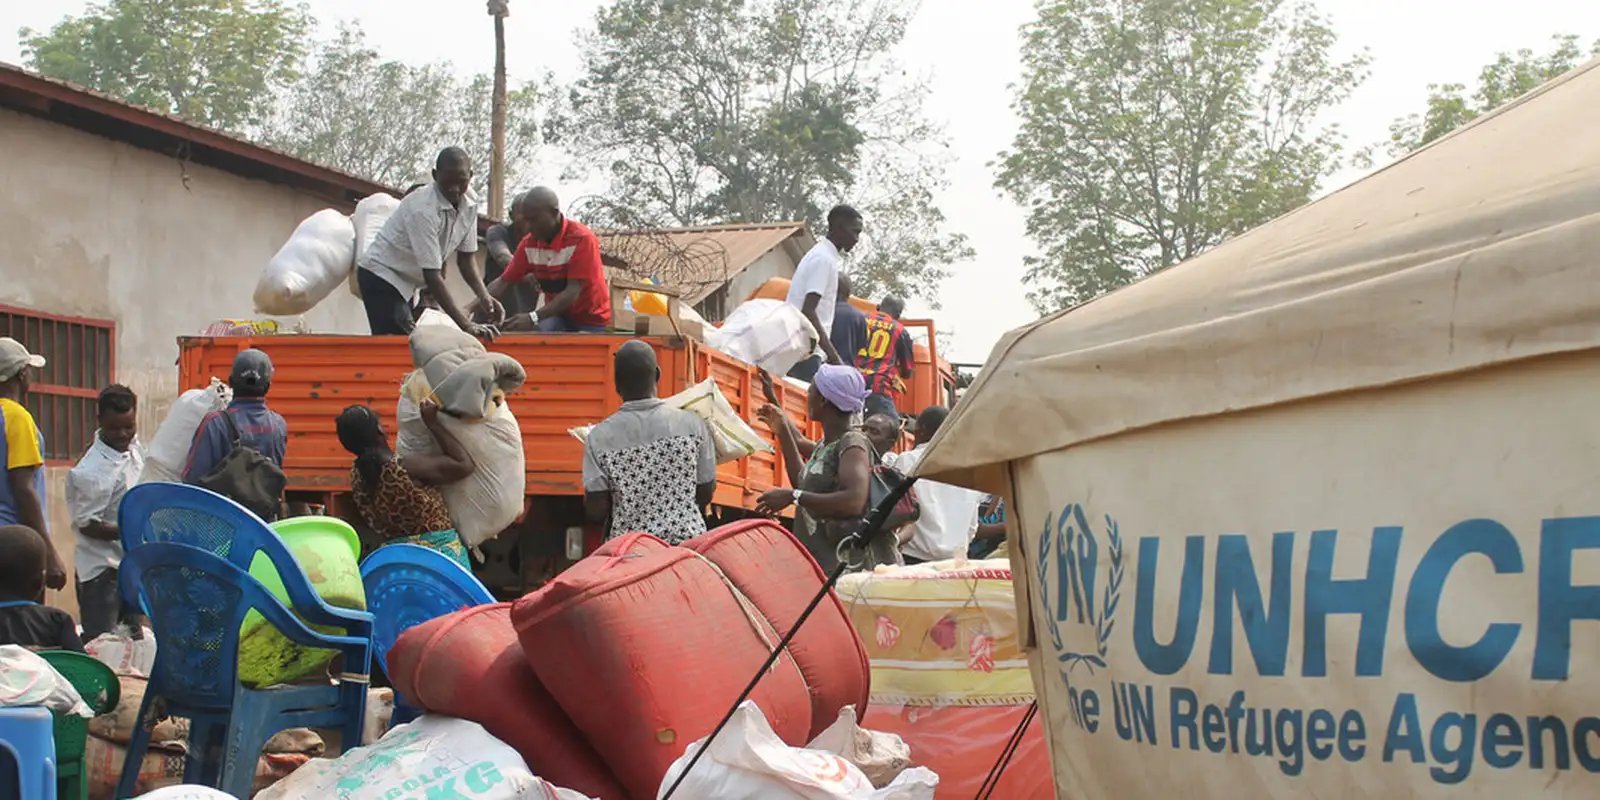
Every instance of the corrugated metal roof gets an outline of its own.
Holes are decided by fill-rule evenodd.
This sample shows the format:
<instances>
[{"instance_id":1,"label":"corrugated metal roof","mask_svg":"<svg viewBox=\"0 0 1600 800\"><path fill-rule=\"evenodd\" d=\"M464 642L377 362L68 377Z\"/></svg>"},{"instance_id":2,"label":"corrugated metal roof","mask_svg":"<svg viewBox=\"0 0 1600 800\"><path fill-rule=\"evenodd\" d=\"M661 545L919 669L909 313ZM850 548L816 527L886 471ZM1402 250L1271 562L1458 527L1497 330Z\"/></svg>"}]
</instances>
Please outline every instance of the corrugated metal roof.
<instances>
[{"instance_id":1,"label":"corrugated metal roof","mask_svg":"<svg viewBox=\"0 0 1600 800\"><path fill-rule=\"evenodd\" d=\"M639 231L597 231L610 271L636 278L652 278L680 292L684 301L692 305L701 301L770 252L792 240L796 260L816 242L804 222L787 222L768 224L736 224Z\"/></svg>"}]
</instances>

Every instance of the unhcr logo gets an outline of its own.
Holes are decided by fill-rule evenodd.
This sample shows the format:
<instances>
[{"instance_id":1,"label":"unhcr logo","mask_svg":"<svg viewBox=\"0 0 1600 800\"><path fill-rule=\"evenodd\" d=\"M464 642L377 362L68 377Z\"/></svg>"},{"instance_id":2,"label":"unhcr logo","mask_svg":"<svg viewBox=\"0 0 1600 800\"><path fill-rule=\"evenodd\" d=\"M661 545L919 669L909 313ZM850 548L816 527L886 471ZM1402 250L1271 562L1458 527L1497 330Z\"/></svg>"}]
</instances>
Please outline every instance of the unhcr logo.
<instances>
[{"instance_id":1,"label":"unhcr logo","mask_svg":"<svg viewBox=\"0 0 1600 800\"><path fill-rule=\"evenodd\" d=\"M1092 528L1082 505L1069 503L1058 515L1047 517L1039 542L1038 577L1050 635L1065 677L1082 664L1092 675L1095 669L1107 667L1110 641L1114 631L1124 575L1123 560L1124 548L1118 525L1110 516L1106 516L1104 529L1099 534Z\"/></svg>"}]
</instances>

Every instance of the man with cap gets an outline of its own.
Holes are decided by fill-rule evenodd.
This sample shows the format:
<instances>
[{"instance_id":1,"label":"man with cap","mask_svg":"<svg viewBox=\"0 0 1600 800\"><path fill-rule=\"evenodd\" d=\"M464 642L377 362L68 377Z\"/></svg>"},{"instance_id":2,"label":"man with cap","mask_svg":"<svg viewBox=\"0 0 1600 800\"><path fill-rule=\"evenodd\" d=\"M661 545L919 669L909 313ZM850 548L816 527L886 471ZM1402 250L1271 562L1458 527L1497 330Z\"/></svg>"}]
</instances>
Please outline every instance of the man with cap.
<instances>
[{"instance_id":1,"label":"man with cap","mask_svg":"<svg viewBox=\"0 0 1600 800\"><path fill-rule=\"evenodd\" d=\"M43 357L29 352L21 343L11 337L0 337L0 458L5 464L7 479L0 487L0 526L21 525L30 528L42 537L47 551L45 585L57 591L65 587L67 575L49 536L45 511L44 438L33 417L23 404L30 386L31 370L43 368L47 363Z\"/></svg>"},{"instance_id":2,"label":"man with cap","mask_svg":"<svg viewBox=\"0 0 1600 800\"><path fill-rule=\"evenodd\" d=\"M185 483L199 485L201 480L212 474L234 449L234 443L225 414L231 418L239 433L239 446L253 449L282 469L287 441L287 426L282 416L268 408L265 399L271 384L273 365L266 353L253 348L241 351L232 364L229 382L235 396L225 411L209 413L201 423L196 433L182 478Z\"/></svg>"}]
</instances>

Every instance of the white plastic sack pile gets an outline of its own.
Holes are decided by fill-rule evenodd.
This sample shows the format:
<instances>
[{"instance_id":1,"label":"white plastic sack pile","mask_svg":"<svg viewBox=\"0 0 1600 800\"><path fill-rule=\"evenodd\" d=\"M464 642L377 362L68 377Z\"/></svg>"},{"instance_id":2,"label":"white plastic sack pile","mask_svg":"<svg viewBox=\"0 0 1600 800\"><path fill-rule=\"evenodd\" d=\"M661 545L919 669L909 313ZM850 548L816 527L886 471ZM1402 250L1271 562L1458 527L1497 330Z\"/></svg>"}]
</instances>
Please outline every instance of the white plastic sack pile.
<instances>
[{"instance_id":1,"label":"white plastic sack pile","mask_svg":"<svg viewBox=\"0 0 1600 800\"><path fill-rule=\"evenodd\" d=\"M75 688L40 656L19 645L2 645L0 649L0 707L42 706L58 714L70 714L92 719L94 715Z\"/></svg>"},{"instance_id":2,"label":"white plastic sack pile","mask_svg":"<svg viewBox=\"0 0 1600 800\"><path fill-rule=\"evenodd\" d=\"M392 730L376 744L351 750L336 760L318 759L307 763L282 781L256 795L257 800L300 800L304 798L337 798L341 800L387 800L416 797L471 797L477 800L589 800L583 794L555 787L533 774L516 751L486 732L479 724L460 719L428 715Z\"/></svg>"},{"instance_id":3,"label":"white plastic sack pile","mask_svg":"<svg viewBox=\"0 0 1600 800\"><path fill-rule=\"evenodd\" d=\"M359 266L366 251L393 212L401 201L386 193L377 193L369 196L358 202L351 217L351 221L354 232L354 247L353 266ZM356 270L352 268L349 275L348 285L349 291L358 299L362 299L356 275Z\"/></svg>"},{"instance_id":4,"label":"white plastic sack pile","mask_svg":"<svg viewBox=\"0 0 1600 800\"><path fill-rule=\"evenodd\" d=\"M498 535L511 525L523 511L526 486L526 470L520 425L502 396L493 415L481 420L468 420L441 413L440 422L461 444L474 461L475 469L467 478L441 488L457 532L465 545L470 548ZM419 370L405 380L397 406L398 427L396 453L402 457L411 454L439 454L441 450L421 418L420 404L430 394L426 378Z\"/></svg>"},{"instance_id":5,"label":"white plastic sack pile","mask_svg":"<svg viewBox=\"0 0 1600 800\"><path fill-rule=\"evenodd\" d=\"M142 639L133 639L127 626L119 626L117 631L100 635L84 646L86 654L111 667L116 674L148 677L153 667L157 646L153 631L147 627L142 628Z\"/></svg>"},{"instance_id":6,"label":"white plastic sack pile","mask_svg":"<svg viewBox=\"0 0 1600 800\"><path fill-rule=\"evenodd\" d=\"M707 329L706 344L715 349L777 375L786 374L794 365L810 356L814 352L818 342L815 330L800 310L782 300L754 299L742 304L732 312L719 328Z\"/></svg>"},{"instance_id":7,"label":"white plastic sack pile","mask_svg":"<svg viewBox=\"0 0 1600 800\"><path fill-rule=\"evenodd\" d=\"M138 479L138 483L159 482L179 482L197 430L207 413L225 409L232 399L232 389L218 379L212 378L207 388L187 390L180 395L146 447L144 467Z\"/></svg>"},{"instance_id":8,"label":"white plastic sack pile","mask_svg":"<svg viewBox=\"0 0 1600 800\"><path fill-rule=\"evenodd\" d=\"M708 379L664 400L665 405L692 411L704 419L712 435L719 464L735 461L761 451L772 451L771 445L738 416L714 379ZM585 441L593 425L569 429L569 433L581 442Z\"/></svg>"},{"instance_id":9,"label":"white plastic sack pile","mask_svg":"<svg viewBox=\"0 0 1600 800\"><path fill-rule=\"evenodd\" d=\"M750 797L765 800L933 800L939 777L921 766L903 771L885 787L876 789L863 772L839 754L818 749L790 747L777 737L754 702L744 702L673 796L701 800L745 800ZM666 771L657 799L663 797L696 751L704 746L705 739L696 742ZM818 741L829 736L826 730Z\"/></svg>"},{"instance_id":10,"label":"white plastic sack pile","mask_svg":"<svg viewBox=\"0 0 1600 800\"><path fill-rule=\"evenodd\" d=\"M288 240L264 267L253 295L255 312L275 316L294 316L306 313L328 296L350 275L355 255L355 231L350 218L332 209L324 209L310 216L297 227Z\"/></svg>"}]
</instances>

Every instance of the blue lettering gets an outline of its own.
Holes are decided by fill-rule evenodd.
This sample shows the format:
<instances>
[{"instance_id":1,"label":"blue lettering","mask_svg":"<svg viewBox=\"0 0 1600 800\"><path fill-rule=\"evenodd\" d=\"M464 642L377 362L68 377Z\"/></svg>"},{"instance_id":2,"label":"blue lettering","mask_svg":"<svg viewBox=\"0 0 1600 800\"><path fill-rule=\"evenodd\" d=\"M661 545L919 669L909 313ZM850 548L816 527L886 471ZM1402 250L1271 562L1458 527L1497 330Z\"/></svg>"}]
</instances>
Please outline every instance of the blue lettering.
<instances>
[{"instance_id":1,"label":"blue lettering","mask_svg":"<svg viewBox=\"0 0 1600 800\"><path fill-rule=\"evenodd\" d=\"M1226 733L1226 725L1222 709L1215 705L1207 704L1202 713L1202 734L1207 749L1213 753L1221 753L1227 748Z\"/></svg>"},{"instance_id":2,"label":"blue lettering","mask_svg":"<svg viewBox=\"0 0 1600 800\"><path fill-rule=\"evenodd\" d=\"M1509 654L1520 632L1520 625L1512 623L1493 623L1475 644L1458 648L1445 642L1439 629L1439 607L1445 585L1455 565L1469 554L1487 555L1497 574L1514 574L1523 572L1523 560L1517 540L1507 528L1494 520L1476 519L1459 523L1446 530L1430 547L1420 562L1412 578L1405 604L1404 626L1409 648L1420 665L1442 680L1461 682L1476 681L1492 673Z\"/></svg>"},{"instance_id":3,"label":"blue lettering","mask_svg":"<svg viewBox=\"0 0 1600 800\"><path fill-rule=\"evenodd\" d=\"M1367 578L1336 580L1332 577L1335 547L1339 533L1334 530L1313 531L1306 577L1302 676L1323 677L1327 676L1326 661L1327 617L1333 614L1358 614L1360 618L1355 675L1369 677L1381 674L1401 536L1400 527L1378 527L1372 533Z\"/></svg>"},{"instance_id":4,"label":"blue lettering","mask_svg":"<svg viewBox=\"0 0 1600 800\"><path fill-rule=\"evenodd\" d=\"M1494 769L1506 769L1514 766L1521 760L1522 754L1519 749L1504 753L1501 748L1519 748L1523 746L1522 730L1518 727L1516 719L1508 714L1498 713L1489 717L1485 724L1482 745L1483 762Z\"/></svg>"},{"instance_id":5,"label":"blue lettering","mask_svg":"<svg viewBox=\"0 0 1600 800\"><path fill-rule=\"evenodd\" d=\"M1302 727L1302 713L1298 710L1280 710L1277 717L1276 732L1276 742L1280 756L1279 767L1284 774L1291 777L1299 775L1303 769L1304 763Z\"/></svg>"},{"instance_id":6,"label":"blue lettering","mask_svg":"<svg viewBox=\"0 0 1600 800\"><path fill-rule=\"evenodd\" d=\"M428 788L425 796L427 800L465 800L468 796L455 790L455 778L450 778L443 783Z\"/></svg>"},{"instance_id":7,"label":"blue lettering","mask_svg":"<svg viewBox=\"0 0 1600 800\"><path fill-rule=\"evenodd\" d=\"M1360 713L1352 709L1345 712L1340 722L1339 752L1346 761L1353 762L1359 761L1364 757L1366 750L1364 743L1365 733L1364 721Z\"/></svg>"},{"instance_id":8,"label":"blue lettering","mask_svg":"<svg viewBox=\"0 0 1600 800\"><path fill-rule=\"evenodd\" d=\"M1240 623L1260 676L1280 676L1284 674L1289 637L1291 593L1291 569L1293 553L1294 532L1280 532L1273 535L1268 609L1264 609L1260 585L1246 535L1235 534L1219 536L1214 577L1214 612L1209 673L1216 675L1232 674L1234 626L1231 611L1236 604Z\"/></svg>"},{"instance_id":9,"label":"blue lettering","mask_svg":"<svg viewBox=\"0 0 1600 800\"><path fill-rule=\"evenodd\" d=\"M1308 751L1315 760L1324 761L1331 757L1335 749L1333 741L1336 736L1336 721L1332 713L1323 709L1316 709L1311 712L1307 720L1306 745Z\"/></svg>"},{"instance_id":10,"label":"blue lettering","mask_svg":"<svg viewBox=\"0 0 1600 800\"><path fill-rule=\"evenodd\" d=\"M1239 724L1247 712L1244 706L1245 693L1241 690L1233 693L1226 711L1226 715L1228 723L1228 738L1231 743L1231 752L1235 754L1239 753Z\"/></svg>"},{"instance_id":11,"label":"blue lettering","mask_svg":"<svg viewBox=\"0 0 1600 800\"><path fill-rule=\"evenodd\" d=\"M1114 683L1113 688L1114 716L1117 733L1125 741L1156 743L1154 690L1152 686L1137 687L1126 683Z\"/></svg>"},{"instance_id":12,"label":"blue lettering","mask_svg":"<svg viewBox=\"0 0 1600 800\"><path fill-rule=\"evenodd\" d=\"M1583 769L1590 772L1600 772L1600 759L1591 748L1590 741L1590 736L1600 736L1600 718L1592 717L1584 717L1579 719L1574 726L1572 739L1578 762Z\"/></svg>"},{"instance_id":13,"label":"blue lettering","mask_svg":"<svg viewBox=\"0 0 1600 800\"><path fill-rule=\"evenodd\" d=\"M1535 680L1563 681L1568 678L1571 656L1571 627L1574 620L1600 620L1600 586L1573 586L1572 555L1575 550L1600 548L1600 516L1543 520L1538 587L1538 626L1533 663L1532 676Z\"/></svg>"},{"instance_id":14,"label":"blue lettering","mask_svg":"<svg viewBox=\"0 0 1600 800\"><path fill-rule=\"evenodd\" d=\"M1099 707L1097 694L1091 689L1085 689L1080 696L1078 688L1068 685L1068 698L1074 717L1074 722L1089 733L1095 733L1098 728L1098 722Z\"/></svg>"},{"instance_id":15,"label":"blue lettering","mask_svg":"<svg viewBox=\"0 0 1600 800\"><path fill-rule=\"evenodd\" d=\"M1184 747L1180 740L1180 731L1186 731L1188 735L1188 750L1199 750L1199 740L1196 719L1198 711L1198 700L1196 694L1190 689L1179 687L1171 687L1169 698L1169 707L1171 711L1171 721L1170 725L1172 748L1177 749Z\"/></svg>"},{"instance_id":16,"label":"blue lettering","mask_svg":"<svg viewBox=\"0 0 1600 800\"><path fill-rule=\"evenodd\" d=\"M1392 763L1397 752L1404 751L1411 757L1412 763L1424 763L1426 755L1422 738L1420 721L1415 696L1410 693L1402 693L1396 698L1386 735L1382 759L1386 763Z\"/></svg>"},{"instance_id":17,"label":"blue lettering","mask_svg":"<svg viewBox=\"0 0 1600 800\"><path fill-rule=\"evenodd\" d=\"M1432 758L1442 766L1430 768L1429 772L1436 781L1442 784L1451 785L1462 782L1470 775L1476 743L1476 715L1447 712L1438 718L1432 729L1430 740ZM1452 728L1459 731L1455 746L1451 746L1449 742Z\"/></svg>"},{"instance_id":18,"label":"blue lettering","mask_svg":"<svg viewBox=\"0 0 1600 800\"><path fill-rule=\"evenodd\" d=\"M1246 727L1245 746L1246 754L1252 756L1271 756L1273 752L1271 728L1271 709L1264 708L1259 710L1259 726L1258 722L1258 714L1253 710L1246 714Z\"/></svg>"},{"instance_id":19,"label":"blue lettering","mask_svg":"<svg viewBox=\"0 0 1600 800\"><path fill-rule=\"evenodd\" d=\"M1568 733L1560 718L1553 716L1535 717L1531 716L1527 718L1528 738L1528 764L1531 769L1542 770L1545 766L1545 740L1543 734L1550 733L1551 749L1555 756L1554 761L1556 770L1568 770L1571 766Z\"/></svg>"},{"instance_id":20,"label":"blue lettering","mask_svg":"<svg viewBox=\"0 0 1600 800\"><path fill-rule=\"evenodd\" d=\"M1179 585L1178 616L1171 642L1163 645L1156 640L1153 625L1156 590L1158 579L1157 569L1161 540L1157 537L1144 537L1140 540L1133 639L1136 653L1147 670L1158 675L1173 675L1184 667L1193 651L1202 601L1205 540L1200 536L1188 536L1185 542L1184 563Z\"/></svg>"}]
</instances>

